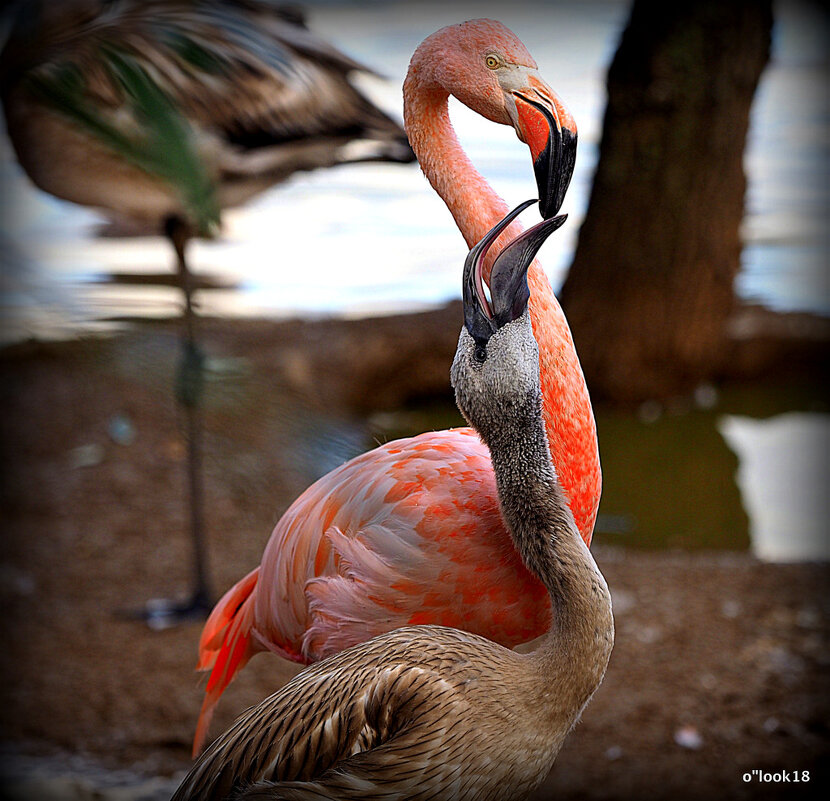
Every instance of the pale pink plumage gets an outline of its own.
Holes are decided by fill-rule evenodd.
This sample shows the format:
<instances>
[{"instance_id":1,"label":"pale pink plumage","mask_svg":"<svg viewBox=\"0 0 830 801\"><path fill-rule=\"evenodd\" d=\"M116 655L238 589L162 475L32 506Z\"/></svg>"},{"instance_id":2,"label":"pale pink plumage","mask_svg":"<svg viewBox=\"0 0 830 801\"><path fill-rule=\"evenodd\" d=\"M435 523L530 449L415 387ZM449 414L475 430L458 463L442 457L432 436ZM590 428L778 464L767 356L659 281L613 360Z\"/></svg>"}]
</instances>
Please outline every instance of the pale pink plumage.
<instances>
[{"instance_id":1,"label":"pale pink plumage","mask_svg":"<svg viewBox=\"0 0 830 801\"><path fill-rule=\"evenodd\" d=\"M297 662L313 662L384 632L409 624L437 623L478 633L511 647L546 631L551 609L545 587L523 567L501 519L489 453L471 429L453 429L388 443L351 461L319 480L295 501L275 527L258 568L233 587L216 606L201 635L199 669L211 670L194 743L196 753L203 747L214 705L237 671L258 651L270 650ZM474 60L492 47L531 72L530 83L548 93L563 115L568 114L535 72L536 65L520 41L498 22L479 20L443 29L426 40L414 54L404 87L406 132L427 177L448 206L469 245L475 243L508 209L472 166L457 141L446 111L450 92L491 121L514 124L488 82L488 71ZM583 539L590 544L599 498L601 481L595 426L588 393L567 324L542 268L535 262L529 273L531 319L540 350L544 414L553 461ZM513 223L500 241L515 237L521 227Z\"/></svg>"}]
</instances>

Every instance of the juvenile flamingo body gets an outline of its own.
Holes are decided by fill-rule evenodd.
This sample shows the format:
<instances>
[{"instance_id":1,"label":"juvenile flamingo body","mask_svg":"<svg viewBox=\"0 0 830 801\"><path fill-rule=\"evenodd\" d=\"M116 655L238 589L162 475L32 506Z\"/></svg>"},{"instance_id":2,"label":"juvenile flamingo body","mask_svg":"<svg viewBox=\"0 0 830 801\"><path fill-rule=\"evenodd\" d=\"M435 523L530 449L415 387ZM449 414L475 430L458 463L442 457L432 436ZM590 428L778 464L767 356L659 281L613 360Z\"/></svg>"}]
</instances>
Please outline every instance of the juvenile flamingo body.
<instances>
[{"instance_id":1,"label":"juvenile flamingo body","mask_svg":"<svg viewBox=\"0 0 830 801\"><path fill-rule=\"evenodd\" d=\"M214 706L237 671L258 651L269 650L303 664L317 661L383 632L411 624L439 623L478 633L510 647L543 634L550 622L550 602L544 586L522 565L501 518L489 453L472 429L454 429L389 443L349 462L316 482L291 506L274 529L259 566L222 597L202 631L198 669L211 671L194 743L195 753L203 746ZM425 175L447 205L469 245L477 241L504 216L508 208L467 159L451 127L447 104L449 93L492 121L514 126L536 160L542 148L541 116L530 105L509 96L513 87L538 98L553 111L562 130L576 130L565 108L537 74L535 62L515 35L497 21L477 20L446 28L426 39L414 54L404 86L405 128ZM529 270L530 314L539 346L545 427L559 479L582 539L590 544L600 493L601 478L594 420L586 386L566 321L543 270L535 261ZM497 241L484 268L485 279L499 249L523 229L514 222ZM487 66L491 54L505 67Z\"/></svg>"}]
</instances>

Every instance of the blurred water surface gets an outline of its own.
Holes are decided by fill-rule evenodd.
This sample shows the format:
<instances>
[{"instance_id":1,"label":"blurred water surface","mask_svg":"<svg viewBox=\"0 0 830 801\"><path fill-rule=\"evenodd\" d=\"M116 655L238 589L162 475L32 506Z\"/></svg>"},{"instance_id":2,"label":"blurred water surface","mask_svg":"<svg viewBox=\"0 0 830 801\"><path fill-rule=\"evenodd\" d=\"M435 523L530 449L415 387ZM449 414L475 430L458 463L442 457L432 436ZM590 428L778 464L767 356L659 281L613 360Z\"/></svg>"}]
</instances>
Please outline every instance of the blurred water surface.
<instances>
[{"instance_id":1,"label":"blurred water surface","mask_svg":"<svg viewBox=\"0 0 830 801\"><path fill-rule=\"evenodd\" d=\"M460 296L458 274L466 250L448 213L415 166L359 165L297 176L288 184L273 188L245 207L225 214L222 238L194 245L192 263L197 270L219 276L234 288L203 293L202 306L207 313L246 316L365 315L422 308ZM756 99L746 160L749 176L743 269L737 287L741 295L777 308L830 312L824 256L827 244L828 156L827 123L830 107L825 85L827 17L810 4L777 3L774 53ZM168 243L158 238L102 238L95 235L103 219L98 213L59 201L35 190L21 172L4 137L1 151L3 277L4 337L63 335L114 317L167 316L179 309L175 288L109 280L120 273L152 275L170 269L172 259ZM580 143L574 179L563 209L571 215L567 226L546 247L543 260L556 289L563 282L588 199L605 101L604 77L629 9L624 0L538 5L520 2L499 10L499 16L526 42L544 74L571 108L579 126ZM488 12L487 4L418 4L362 2L314 5L310 17L314 29L388 78L362 81L367 91L391 113L401 116L401 86L412 51L425 36L443 25ZM535 195L527 150L509 128L488 123L453 101L453 117L461 140L476 165L511 206Z\"/></svg>"},{"instance_id":2,"label":"blurred water surface","mask_svg":"<svg viewBox=\"0 0 830 801\"><path fill-rule=\"evenodd\" d=\"M243 317L354 316L417 310L460 297L460 269L466 250L451 217L415 166L359 165L299 176L225 216L221 238L194 244L191 261L197 272L215 277L227 287L200 293L204 313ZM799 400L788 400L761 414L764 399L723 399L691 408L647 410L637 418L598 411L606 487L599 536L616 542L652 547L752 548L760 557L777 560L827 558L826 503L797 501L781 487L818 487L827 467L804 443L827 442L828 416ZM830 295L826 270L830 99L826 90L828 15L815 3L777 2L772 59L756 96L746 158L749 179L739 295L775 308L830 313ZM175 288L152 281L173 267L169 244L158 238L103 238L97 235L104 217L36 191L18 168L5 136L0 141L0 231L2 339L8 341L28 337L65 337L83 331L112 329L122 319L176 315L181 304ZM541 255L555 289L563 282L588 200L605 102L604 76L629 10L625 0L545 4L515 3L499 8L497 15L521 37L578 121L580 142L575 174L563 209L571 218ZM412 51L423 38L444 24L495 13L487 4L327 3L312 6L312 28L387 77L362 84L378 103L400 117L400 89ZM528 153L509 128L488 123L453 101L452 114L460 139L475 164L511 206L536 194ZM321 472L374 443L349 432L346 447L334 428L314 439ZM395 420L382 434L411 432ZM421 429L445 425L442 421L420 421ZM793 455L771 463L770 452Z\"/></svg>"}]
</instances>

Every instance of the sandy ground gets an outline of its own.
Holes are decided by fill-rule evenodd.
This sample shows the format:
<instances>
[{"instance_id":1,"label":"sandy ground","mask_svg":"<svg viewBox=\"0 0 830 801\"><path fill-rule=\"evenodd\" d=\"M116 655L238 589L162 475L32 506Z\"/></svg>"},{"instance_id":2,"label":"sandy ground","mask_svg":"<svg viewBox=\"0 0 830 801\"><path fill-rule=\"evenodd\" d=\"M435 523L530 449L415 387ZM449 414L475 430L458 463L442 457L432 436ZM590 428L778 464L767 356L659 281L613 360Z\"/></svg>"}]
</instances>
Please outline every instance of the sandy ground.
<instances>
[{"instance_id":1,"label":"sandy ground","mask_svg":"<svg viewBox=\"0 0 830 801\"><path fill-rule=\"evenodd\" d=\"M5 799L166 799L189 762L189 746L205 680L194 672L198 622L158 632L116 614L153 598L185 593L190 581L180 425L170 391L177 340L163 325L102 341L17 348L0 353L3 464L0 596L3 611L0 718ZM607 677L535 799L797 799L814 797L828 770L830 588L827 565L776 566L758 563L746 554L643 553L618 550L598 541L593 550L614 594L617 640ZM446 382L449 355L421 322L405 334L396 323L291 326L236 322L205 325L211 356L244 360L214 363L225 372L208 385L206 463L211 574L218 593L257 564L274 521L313 476L314 453L298 446L305 433L324 424L344 438L365 432L364 412L398 403L420 386L431 392ZM277 689L296 668L263 654L247 667L222 699L213 730L219 733L244 708ZM432 364L408 369L404 342L434 355ZM789 782L744 781L753 770L788 774ZM346 355L361 340L360 360ZM317 417L325 407L339 409L335 416Z\"/></svg>"}]
</instances>

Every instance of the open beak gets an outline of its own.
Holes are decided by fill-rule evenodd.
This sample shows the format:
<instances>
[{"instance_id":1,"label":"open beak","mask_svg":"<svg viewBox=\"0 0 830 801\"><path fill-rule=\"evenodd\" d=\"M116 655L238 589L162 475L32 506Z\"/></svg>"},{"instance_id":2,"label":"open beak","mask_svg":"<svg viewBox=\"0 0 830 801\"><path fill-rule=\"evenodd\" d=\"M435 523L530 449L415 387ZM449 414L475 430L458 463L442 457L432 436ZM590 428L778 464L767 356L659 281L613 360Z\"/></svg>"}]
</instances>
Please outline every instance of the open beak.
<instances>
[{"instance_id":1,"label":"open beak","mask_svg":"<svg viewBox=\"0 0 830 801\"><path fill-rule=\"evenodd\" d=\"M482 270L486 253L502 232L520 213L537 201L529 199L509 213L486 234L470 251L465 261L463 284L463 299L465 326L479 347L484 348L492 335L500 328L524 314L529 298L529 290L527 284L527 271L537 252L549 235L563 224L568 215L562 215L545 220L520 234L503 248L493 264L490 279L490 298L485 294Z\"/></svg>"},{"instance_id":2,"label":"open beak","mask_svg":"<svg viewBox=\"0 0 830 801\"><path fill-rule=\"evenodd\" d=\"M577 144L577 131L575 122L565 106L552 89L535 74L531 74L525 87L513 91L517 115L516 128L520 138L530 147L540 199L540 212L545 219L553 217L561 207L574 169Z\"/></svg>"}]
</instances>

